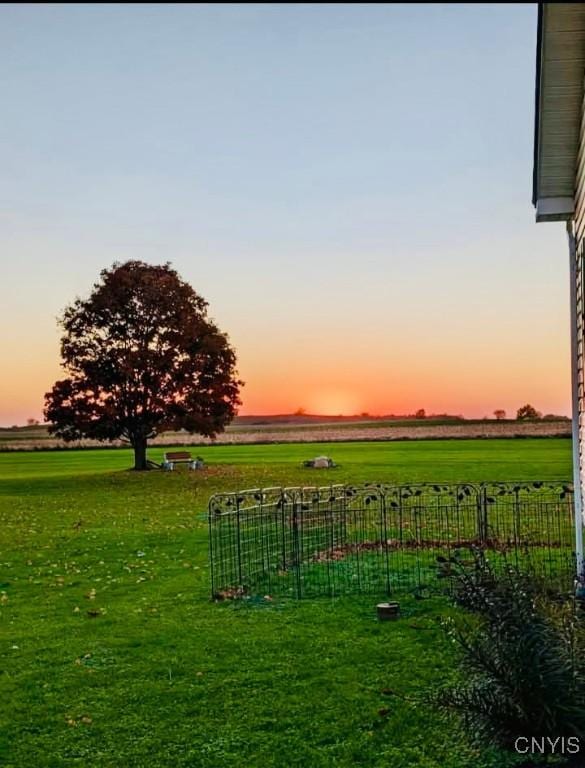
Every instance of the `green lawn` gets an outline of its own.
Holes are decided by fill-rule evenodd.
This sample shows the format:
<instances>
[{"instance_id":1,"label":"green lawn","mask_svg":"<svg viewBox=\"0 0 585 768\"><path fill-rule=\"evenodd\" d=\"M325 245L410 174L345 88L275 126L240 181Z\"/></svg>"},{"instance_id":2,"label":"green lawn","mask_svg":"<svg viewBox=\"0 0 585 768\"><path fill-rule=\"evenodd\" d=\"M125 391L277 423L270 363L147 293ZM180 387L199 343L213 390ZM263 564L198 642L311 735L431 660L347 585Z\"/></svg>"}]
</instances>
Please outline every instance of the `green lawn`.
<instances>
[{"instance_id":1,"label":"green lawn","mask_svg":"<svg viewBox=\"0 0 585 768\"><path fill-rule=\"evenodd\" d=\"M196 450L209 464L207 471L135 474L124 470L132 463L129 451L113 450L0 454L0 764L16 768L72 766L152 767L301 766L485 767L506 765L501 755L477 754L442 722L427 700L430 688L453 677L452 654L437 620L452 609L443 601L403 599L403 617L396 623L378 624L374 617L375 596L297 601L254 601L250 604L212 604L209 600L206 499L215 491L262 486L358 481L452 481L556 479L570 477L570 440L501 440L207 447ZM302 459L329 453L342 467L323 473L299 468ZM153 459L162 457L162 449L150 452Z\"/></svg>"}]
</instances>

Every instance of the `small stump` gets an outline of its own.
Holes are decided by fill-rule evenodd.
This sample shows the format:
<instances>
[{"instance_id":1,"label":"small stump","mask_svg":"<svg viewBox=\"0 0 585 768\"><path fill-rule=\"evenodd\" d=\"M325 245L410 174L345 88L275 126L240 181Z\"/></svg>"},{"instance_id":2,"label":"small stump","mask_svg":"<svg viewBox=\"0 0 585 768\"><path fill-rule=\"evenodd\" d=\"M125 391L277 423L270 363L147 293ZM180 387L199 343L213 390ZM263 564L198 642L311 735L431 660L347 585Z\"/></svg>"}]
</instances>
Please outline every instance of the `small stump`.
<instances>
[{"instance_id":1,"label":"small stump","mask_svg":"<svg viewBox=\"0 0 585 768\"><path fill-rule=\"evenodd\" d=\"M395 620L399 617L400 611L399 603L395 602L385 602L377 604L377 616L380 621L386 621Z\"/></svg>"}]
</instances>

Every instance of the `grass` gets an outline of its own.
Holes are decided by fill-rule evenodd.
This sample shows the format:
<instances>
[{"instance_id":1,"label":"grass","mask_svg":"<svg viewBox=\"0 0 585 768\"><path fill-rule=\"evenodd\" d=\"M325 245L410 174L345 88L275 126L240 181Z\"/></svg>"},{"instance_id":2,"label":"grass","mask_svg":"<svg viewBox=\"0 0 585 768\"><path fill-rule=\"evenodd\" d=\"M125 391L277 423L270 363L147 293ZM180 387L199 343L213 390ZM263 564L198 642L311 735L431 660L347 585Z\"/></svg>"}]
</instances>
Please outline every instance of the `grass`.
<instances>
[{"instance_id":1,"label":"grass","mask_svg":"<svg viewBox=\"0 0 585 768\"><path fill-rule=\"evenodd\" d=\"M403 617L396 623L378 624L374 617L375 598L362 596L308 601L255 600L248 604L211 604L209 596L205 507L211 493L245 487L356 481L550 480L570 475L570 440L511 440L204 447L197 450L210 465L203 473L127 473L132 458L126 450L8 453L0 455L0 764L12 768L76 766L179 767L386 766L416 768L506 765L502 754L478 753L454 735L430 705L428 695L433 686L453 679L452 654L437 620L454 609L440 599L402 601ZM301 460L322 453L331 453L341 468L325 473L299 468ZM150 457L160 459L164 449L154 449Z\"/></svg>"}]
</instances>

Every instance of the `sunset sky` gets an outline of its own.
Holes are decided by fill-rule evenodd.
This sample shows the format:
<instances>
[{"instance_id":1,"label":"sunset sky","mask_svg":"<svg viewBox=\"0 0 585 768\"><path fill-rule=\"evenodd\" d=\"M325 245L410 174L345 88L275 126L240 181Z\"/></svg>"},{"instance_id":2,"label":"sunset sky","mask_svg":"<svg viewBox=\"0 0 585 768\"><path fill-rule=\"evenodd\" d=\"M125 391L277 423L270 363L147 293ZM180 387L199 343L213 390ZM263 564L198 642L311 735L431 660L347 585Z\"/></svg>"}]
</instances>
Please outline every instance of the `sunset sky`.
<instances>
[{"instance_id":1,"label":"sunset sky","mask_svg":"<svg viewBox=\"0 0 585 768\"><path fill-rule=\"evenodd\" d=\"M531 198L536 5L444 5L0 6L0 257L2 264L0 315L0 426L40 417L43 394L59 375L57 314L77 295L86 295L103 267L132 257L156 264L168 260L210 303L211 313L237 349L241 376L245 381L243 414L286 412L359 413L451 412L480 417L504 407L510 414L527 401L543 412L570 413L568 267L563 224L535 226Z\"/></svg>"}]
</instances>

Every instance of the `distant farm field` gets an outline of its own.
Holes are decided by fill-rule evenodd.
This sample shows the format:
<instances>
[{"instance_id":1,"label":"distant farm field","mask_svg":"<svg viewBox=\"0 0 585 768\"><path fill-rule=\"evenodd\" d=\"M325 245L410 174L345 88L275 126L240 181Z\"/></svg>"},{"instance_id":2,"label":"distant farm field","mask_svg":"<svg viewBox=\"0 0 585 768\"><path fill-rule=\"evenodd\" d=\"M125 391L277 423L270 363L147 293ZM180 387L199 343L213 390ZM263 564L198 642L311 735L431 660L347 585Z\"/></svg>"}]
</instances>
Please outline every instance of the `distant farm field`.
<instances>
[{"instance_id":1,"label":"distant farm field","mask_svg":"<svg viewBox=\"0 0 585 768\"><path fill-rule=\"evenodd\" d=\"M248 417L238 420L231 425L215 441L183 432L171 432L162 434L152 441L152 445L159 446L272 443L359 441L382 441L397 440L538 437L568 437L572 434L570 420L506 421L482 420L473 421L441 420L402 420L386 421L381 419L369 420L349 418L307 422L301 418L290 417L271 420L269 418L252 422ZM60 439L49 435L46 426L0 428L0 450L27 450L69 447L99 447L99 443L87 439L67 445Z\"/></svg>"},{"instance_id":2,"label":"distant farm field","mask_svg":"<svg viewBox=\"0 0 585 768\"><path fill-rule=\"evenodd\" d=\"M59 768L69 766L152 768L298 767L491 768L515 764L507 755L476 751L430 704L430 691L455 678L453 651L439 622L454 610L445 599L402 597L402 619L381 625L374 618L375 595L301 601L257 599L250 604L210 602L206 508L210 494L220 491L263 486L377 481L394 482L558 479L571 477L571 440L553 438L546 440L453 440L204 446L198 450L208 465L204 471L133 473L128 449L0 453L0 765L12 768ZM301 461L324 452L333 455L340 468L320 471L301 468ZM160 460L164 449L153 446L150 458Z\"/></svg>"}]
</instances>

